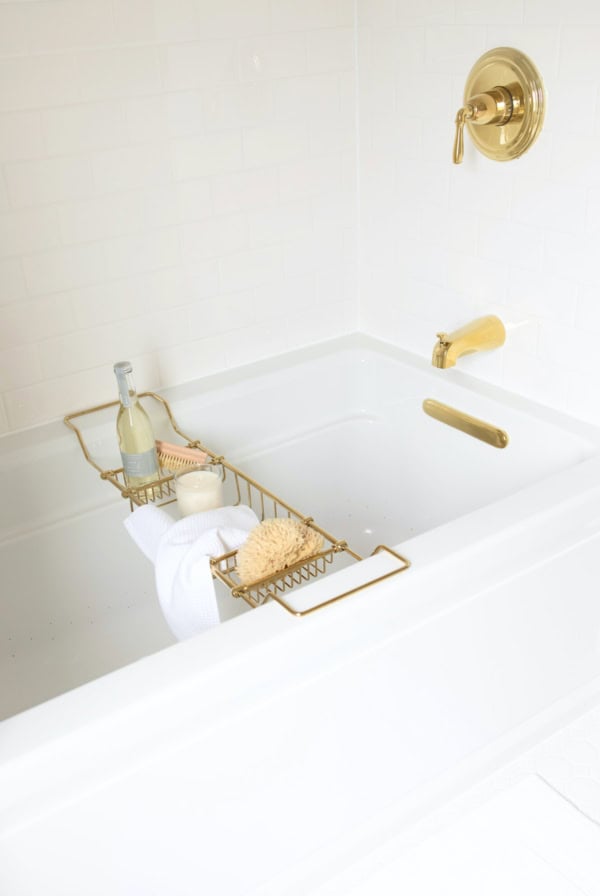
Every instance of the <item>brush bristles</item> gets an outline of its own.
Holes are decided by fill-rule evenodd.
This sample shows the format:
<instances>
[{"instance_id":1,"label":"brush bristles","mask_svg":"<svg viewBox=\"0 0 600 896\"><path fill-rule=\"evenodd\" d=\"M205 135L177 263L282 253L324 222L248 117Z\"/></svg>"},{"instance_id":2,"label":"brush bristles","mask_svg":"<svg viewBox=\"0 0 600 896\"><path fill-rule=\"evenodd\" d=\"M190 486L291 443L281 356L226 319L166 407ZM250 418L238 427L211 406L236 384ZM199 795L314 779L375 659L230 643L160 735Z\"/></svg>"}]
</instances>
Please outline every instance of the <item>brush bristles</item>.
<instances>
[{"instance_id":1,"label":"brush bristles","mask_svg":"<svg viewBox=\"0 0 600 896\"><path fill-rule=\"evenodd\" d=\"M198 449L181 446L157 440L156 443L158 458L161 468L169 470L173 472L199 464L206 463L208 457L206 453Z\"/></svg>"},{"instance_id":2,"label":"brush bristles","mask_svg":"<svg viewBox=\"0 0 600 896\"><path fill-rule=\"evenodd\" d=\"M158 457L160 466L162 468L173 472L178 471L187 467L191 467L203 461L178 458L168 454L159 453Z\"/></svg>"}]
</instances>

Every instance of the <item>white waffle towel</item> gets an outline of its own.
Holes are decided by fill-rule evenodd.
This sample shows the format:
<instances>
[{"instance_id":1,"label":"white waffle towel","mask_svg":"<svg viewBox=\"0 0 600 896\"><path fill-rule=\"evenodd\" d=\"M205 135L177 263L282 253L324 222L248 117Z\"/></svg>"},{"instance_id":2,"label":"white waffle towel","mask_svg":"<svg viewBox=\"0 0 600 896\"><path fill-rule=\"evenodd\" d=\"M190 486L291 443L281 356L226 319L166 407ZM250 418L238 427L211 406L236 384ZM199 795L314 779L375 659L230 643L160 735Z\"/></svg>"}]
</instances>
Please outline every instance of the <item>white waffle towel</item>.
<instances>
[{"instance_id":1,"label":"white waffle towel","mask_svg":"<svg viewBox=\"0 0 600 896\"><path fill-rule=\"evenodd\" d=\"M245 505L224 507L188 516L177 522L165 511L148 503L136 509L124 522L125 527L142 552L155 564L156 587L162 611L173 634L181 641L220 623L213 578L210 568L210 558L236 549L243 544L249 533L259 522L255 512Z\"/></svg>"}]
</instances>

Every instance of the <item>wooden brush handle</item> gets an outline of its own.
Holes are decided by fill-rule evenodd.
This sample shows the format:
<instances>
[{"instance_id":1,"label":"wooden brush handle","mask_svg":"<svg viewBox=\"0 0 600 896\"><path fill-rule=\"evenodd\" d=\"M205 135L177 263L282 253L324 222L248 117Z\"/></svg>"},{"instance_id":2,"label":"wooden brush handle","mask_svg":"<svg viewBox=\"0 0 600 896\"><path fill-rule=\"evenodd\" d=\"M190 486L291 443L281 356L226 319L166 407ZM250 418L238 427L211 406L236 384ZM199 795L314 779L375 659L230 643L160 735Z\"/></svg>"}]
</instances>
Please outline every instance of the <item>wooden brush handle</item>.
<instances>
[{"instance_id":1,"label":"wooden brush handle","mask_svg":"<svg viewBox=\"0 0 600 896\"><path fill-rule=\"evenodd\" d=\"M178 445L160 440L156 440L156 447L159 455L168 456L182 460L187 460L199 463L204 463L207 459L207 454L199 449Z\"/></svg>"}]
</instances>

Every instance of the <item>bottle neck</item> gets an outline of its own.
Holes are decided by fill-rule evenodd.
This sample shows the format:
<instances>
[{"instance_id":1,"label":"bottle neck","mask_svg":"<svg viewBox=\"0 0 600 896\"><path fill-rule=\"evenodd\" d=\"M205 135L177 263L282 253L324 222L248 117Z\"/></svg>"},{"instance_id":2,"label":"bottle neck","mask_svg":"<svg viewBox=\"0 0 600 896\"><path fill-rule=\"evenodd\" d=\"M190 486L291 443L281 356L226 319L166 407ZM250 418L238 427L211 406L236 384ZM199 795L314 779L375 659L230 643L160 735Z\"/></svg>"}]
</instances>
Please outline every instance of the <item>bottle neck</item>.
<instances>
[{"instance_id":1,"label":"bottle neck","mask_svg":"<svg viewBox=\"0 0 600 896\"><path fill-rule=\"evenodd\" d=\"M137 396L131 372L127 374L122 371L117 370L116 375L118 386L120 401L123 407L128 408L133 406L137 400Z\"/></svg>"}]
</instances>

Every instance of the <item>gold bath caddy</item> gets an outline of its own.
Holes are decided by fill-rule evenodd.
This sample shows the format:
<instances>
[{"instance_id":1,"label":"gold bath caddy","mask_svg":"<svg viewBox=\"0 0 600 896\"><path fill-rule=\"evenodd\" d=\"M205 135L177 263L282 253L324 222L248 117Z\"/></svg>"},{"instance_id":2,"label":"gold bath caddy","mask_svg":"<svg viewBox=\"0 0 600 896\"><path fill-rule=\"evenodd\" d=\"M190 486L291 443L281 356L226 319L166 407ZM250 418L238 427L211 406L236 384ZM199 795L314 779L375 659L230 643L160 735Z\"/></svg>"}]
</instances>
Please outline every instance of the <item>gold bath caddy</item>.
<instances>
[{"instance_id":1,"label":"gold bath caddy","mask_svg":"<svg viewBox=\"0 0 600 896\"><path fill-rule=\"evenodd\" d=\"M269 518L288 517L309 526L321 535L325 543L324 550L273 575L248 584L242 583L237 572L237 551L232 551L211 559L212 576L224 583L234 598L241 598L252 607L258 607L271 598L293 615L302 617L409 569L410 564L408 560L385 545L378 546L370 556L385 552L398 562L396 568L300 611L282 597L287 592L316 578L330 570L337 559L345 558L357 562L365 559L349 547L346 541L337 539L315 523L314 519L301 513L239 469L198 441L189 437L179 429L168 403L162 396L152 392L139 394L139 399L150 399L159 403L166 413L170 427L190 447L206 452L209 463L220 466L223 472L224 485L228 488L233 506L244 503L253 509L260 521ZM172 472L161 470L161 477L143 488L129 488L125 481L122 468L106 469L94 460L81 431L74 421L112 408L117 409L120 402L116 401L96 406L64 416L64 422L76 435L86 460L97 470L101 478L111 483L130 503L130 509L150 503L160 506L176 501Z\"/></svg>"}]
</instances>

